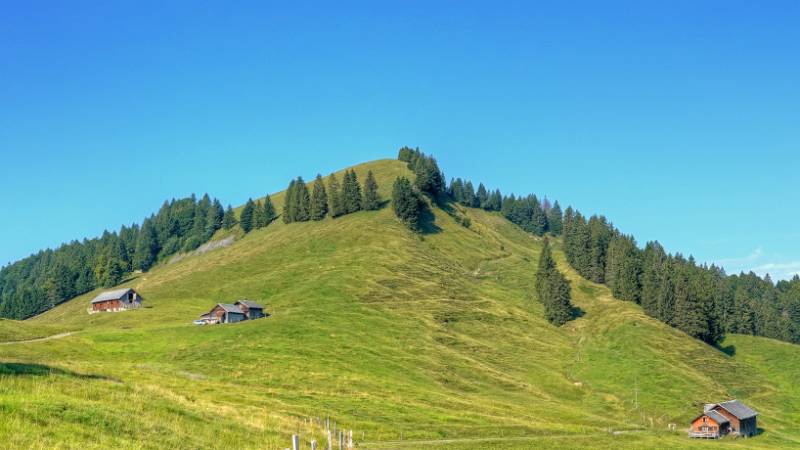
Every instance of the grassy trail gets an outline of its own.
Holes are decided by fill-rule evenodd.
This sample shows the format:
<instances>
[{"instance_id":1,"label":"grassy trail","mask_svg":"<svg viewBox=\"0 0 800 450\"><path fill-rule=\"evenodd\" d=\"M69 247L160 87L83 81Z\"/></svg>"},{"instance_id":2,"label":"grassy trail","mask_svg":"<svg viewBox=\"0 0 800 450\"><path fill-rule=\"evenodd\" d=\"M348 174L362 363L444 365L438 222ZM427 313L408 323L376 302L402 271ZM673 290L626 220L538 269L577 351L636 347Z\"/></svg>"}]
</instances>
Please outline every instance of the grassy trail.
<instances>
[{"instance_id":1,"label":"grassy trail","mask_svg":"<svg viewBox=\"0 0 800 450\"><path fill-rule=\"evenodd\" d=\"M39 338L26 339L22 340L0 342L0 345L5 345L26 344L30 343L41 342L64 338L69 336L73 334L73 332L64 332L53 335Z\"/></svg>"}]
</instances>

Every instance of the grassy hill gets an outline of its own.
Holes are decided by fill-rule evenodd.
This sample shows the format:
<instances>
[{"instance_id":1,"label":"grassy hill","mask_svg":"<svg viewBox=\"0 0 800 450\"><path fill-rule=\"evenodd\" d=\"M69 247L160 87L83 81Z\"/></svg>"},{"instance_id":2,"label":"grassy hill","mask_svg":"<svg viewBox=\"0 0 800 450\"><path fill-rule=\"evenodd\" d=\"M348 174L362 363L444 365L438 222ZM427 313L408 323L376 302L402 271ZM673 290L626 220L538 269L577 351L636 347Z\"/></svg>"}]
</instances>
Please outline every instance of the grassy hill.
<instances>
[{"instance_id":1,"label":"grassy hill","mask_svg":"<svg viewBox=\"0 0 800 450\"><path fill-rule=\"evenodd\" d=\"M353 428L360 448L684 448L800 448L800 347L765 339L732 335L716 350L644 315L638 306L613 299L606 287L585 281L567 266L558 247L555 256L572 284L574 302L585 314L559 329L547 323L532 292L541 242L494 213L452 206L471 219L470 229L460 225L446 212L435 207L425 235L414 235L398 222L388 206L379 211L359 213L315 223L274 224L238 238L231 246L160 266L123 284L141 292L148 307L123 313L87 315L86 308L94 293L86 294L26 322L0 321L0 340L34 339L57 334L55 339L0 344L0 439L10 447L55 448L286 448L293 432L323 441L319 418L329 417L341 428ZM683 430L707 400L741 398L760 412L761 435L748 440L688 441ZM190 322L218 302L249 298L267 304L269 319L230 325L196 327ZM410 175L403 162L383 160L354 167L362 180L370 168L387 200L396 175ZM284 196L271 197L280 211ZM679 432L668 431L669 423L677 423Z\"/></svg>"}]
</instances>

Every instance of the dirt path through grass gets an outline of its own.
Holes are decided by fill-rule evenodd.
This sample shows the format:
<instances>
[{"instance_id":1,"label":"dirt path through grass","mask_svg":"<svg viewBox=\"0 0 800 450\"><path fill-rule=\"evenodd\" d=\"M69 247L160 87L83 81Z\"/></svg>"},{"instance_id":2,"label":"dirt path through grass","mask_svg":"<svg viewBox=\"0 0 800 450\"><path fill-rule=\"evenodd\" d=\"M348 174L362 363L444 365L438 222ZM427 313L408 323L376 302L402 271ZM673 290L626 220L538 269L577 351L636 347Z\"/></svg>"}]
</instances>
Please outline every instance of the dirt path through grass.
<instances>
[{"instance_id":1,"label":"dirt path through grass","mask_svg":"<svg viewBox=\"0 0 800 450\"><path fill-rule=\"evenodd\" d=\"M419 446L429 446L455 444L472 444L500 442L520 442L551 439L571 439L594 438L601 436L608 436L609 434L605 432L600 432L596 433L576 434L545 434L537 436L486 437L466 438L433 439L425 440L404 440L384 441L362 442L358 448L369 449L400 448L408 447L413 448L419 448ZM635 429L614 432L614 435L637 433L643 432L644 430Z\"/></svg>"},{"instance_id":2,"label":"dirt path through grass","mask_svg":"<svg viewBox=\"0 0 800 450\"><path fill-rule=\"evenodd\" d=\"M59 339L72 335L75 332L65 332L49 336L39 338L27 339L26 340L8 341L0 342L0 345L7 345L40 342L52 340Z\"/></svg>"}]
</instances>

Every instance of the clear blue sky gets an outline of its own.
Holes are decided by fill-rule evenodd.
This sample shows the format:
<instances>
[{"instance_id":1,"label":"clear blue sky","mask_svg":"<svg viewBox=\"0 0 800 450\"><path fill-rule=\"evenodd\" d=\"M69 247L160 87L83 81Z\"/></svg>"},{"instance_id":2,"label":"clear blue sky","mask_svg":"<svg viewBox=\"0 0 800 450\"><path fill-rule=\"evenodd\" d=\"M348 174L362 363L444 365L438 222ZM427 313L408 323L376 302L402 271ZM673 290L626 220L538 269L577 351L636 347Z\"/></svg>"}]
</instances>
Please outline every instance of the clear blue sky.
<instances>
[{"instance_id":1,"label":"clear blue sky","mask_svg":"<svg viewBox=\"0 0 800 450\"><path fill-rule=\"evenodd\" d=\"M589 213L600 212L641 242L658 238L668 249L723 264L729 271L752 270L782 279L800 271L800 25L800 1L753 2L728 0L651 2L484 2L343 2L289 6L289 2L4 2L0 24L0 265L44 248L133 222L156 210L165 198L208 192L231 204L283 188L291 176L324 173L362 161L393 156L400 145L417 146L436 155L447 175L466 177L509 192L543 194Z\"/></svg>"}]
</instances>

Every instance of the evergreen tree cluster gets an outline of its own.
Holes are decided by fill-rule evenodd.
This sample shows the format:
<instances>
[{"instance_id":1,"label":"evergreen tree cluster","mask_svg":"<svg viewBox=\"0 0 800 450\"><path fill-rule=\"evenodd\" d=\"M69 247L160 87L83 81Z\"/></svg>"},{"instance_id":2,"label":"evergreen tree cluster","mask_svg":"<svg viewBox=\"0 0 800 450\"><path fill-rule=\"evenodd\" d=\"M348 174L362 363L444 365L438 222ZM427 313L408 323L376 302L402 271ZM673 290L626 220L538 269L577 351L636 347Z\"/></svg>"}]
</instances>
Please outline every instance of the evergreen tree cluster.
<instances>
[{"instance_id":1,"label":"evergreen tree cluster","mask_svg":"<svg viewBox=\"0 0 800 450\"><path fill-rule=\"evenodd\" d=\"M253 230L263 228L269 225L276 219L277 215L273 204L269 195L267 195L262 203L248 199L242 210L238 223L241 228L246 234ZM236 220L233 212L229 206L230 218L226 215L223 219L223 227L229 229L236 225Z\"/></svg>"},{"instance_id":2,"label":"evergreen tree cluster","mask_svg":"<svg viewBox=\"0 0 800 450\"><path fill-rule=\"evenodd\" d=\"M541 236L548 232L555 236L561 235L562 226L562 210L557 200L554 205L550 206L548 201L540 202L536 195L529 195L525 197L516 198L513 194L503 199L501 210L502 214L510 221L518 225L524 230L539 236Z\"/></svg>"},{"instance_id":3,"label":"evergreen tree cluster","mask_svg":"<svg viewBox=\"0 0 800 450\"><path fill-rule=\"evenodd\" d=\"M415 150L408 147L404 147L399 150L398 156L398 160L406 162L409 169L413 171L415 175L415 186L422 192L430 194L435 198L441 193L446 191L446 180L443 172L441 171L435 158L420 151L417 147Z\"/></svg>"},{"instance_id":4,"label":"evergreen tree cluster","mask_svg":"<svg viewBox=\"0 0 800 450\"><path fill-rule=\"evenodd\" d=\"M697 264L693 258L667 254L658 242L650 242L641 250L633 237L622 234L603 216L586 217L571 208L563 211L557 201L551 204L546 198L541 201L534 195L519 197L502 195L499 190L489 191L481 182L476 190L472 181L454 178L445 192L455 201L467 207L479 207L489 211L498 211L510 221L525 230L539 236L549 233L554 236L563 235L565 252L569 263L584 277L594 282L606 284L617 298L641 304L648 314L705 342L715 343L726 333L739 333L764 336L800 344L800 277L774 284L769 278L763 279L753 273L727 276L721 268ZM412 169L418 167L422 158L429 158L417 149L402 147L397 159L407 162ZM424 192L425 183L418 183L417 187Z\"/></svg>"},{"instance_id":5,"label":"evergreen tree cluster","mask_svg":"<svg viewBox=\"0 0 800 450\"><path fill-rule=\"evenodd\" d=\"M420 218L425 204L419 193L411 182L405 177L400 176L396 179L393 185L392 198L392 207L397 217L413 231L420 231Z\"/></svg>"},{"instance_id":6,"label":"evergreen tree cluster","mask_svg":"<svg viewBox=\"0 0 800 450\"><path fill-rule=\"evenodd\" d=\"M311 206L311 197L305 182L301 176L291 180L285 192L285 196L282 215L284 223L302 222L310 220L311 216L310 212Z\"/></svg>"},{"instance_id":7,"label":"evergreen tree cluster","mask_svg":"<svg viewBox=\"0 0 800 450\"><path fill-rule=\"evenodd\" d=\"M707 343L715 343L726 333L758 335L800 344L800 277L774 284L768 277L763 279L752 273L728 276L717 266L698 265L692 257L686 258L679 254L669 255L658 242L648 242L643 249L639 248L633 237L622 234L602 216L592 216L588 220L579 212L567 207L563 220L564 249L569 264L584 277L594 282L607 284L616 297L641 304L647 314Z\"/></svg>"},{"instance_id":8,"label":"evergreen tree cluster","mask_svg":"<svg viewBox=\"0 0 800 450\"><path fill-rule=\"evenodd\" d=\"M476 191L471 181L465 181L460 178L456 178L451 181L447 191L451 198L458 203L464 206L477 208L481 208L488 211L500 211L502 208L503 197L499 190L489 192L481 182Z\"/></svg>"},{"instance_id":9,"label":"evergreen tree cluster","mask_svg":"<svg viewBox=\"0 0 800 450\"><path fill-rule=\"evenodd\" d=\"M209 240L215 232L224 226L226 213L220 202L205 195L199 200L193 195L187 198L165 202L157 213L143 220L141 225L124 226L117 232L105 231L101 237L67 243L54 250L48 249L6 266L0 270L0 317L22 319L41 313L68 299L100 287L110 287L119 284L126 275L136 270L146 271L159 261L181 251L193 250Z\"/></svg>"},{"instance_id":10,"label":"evergreen tree cluster","mask_svg":"<svg viewBox=\"0 0 800 450\"><path fill-rule=\"evenodd\" d=\"M329 215L333 218L363 210L376 210L380 208L382 201L378 192L378 186L372 171L368 172L363 188L359 183L358 178L354 170L347 170L344 174L341 185L335 174L328 175L327 186L321 175L316 176L310 195L306 185L301 177L291 181L287 189L282 218L285 223L300 222L312 220L319 221Z\"/></svg>"},{"instance_id":11,"label":"evergreen tree cluster","mask_svg":"<svg viewBox=\"0 0 800 450\"><path fill-rule=\"evenodd\" d=\"M239 223L236 217L235 213L229 204L224 213L223 218L222 226L224 230L229 230L236 226Z\"/></svg>"},{"instance_id":12,"label":"evergreen tree cluster","mask_svg":"<svg viewBox=\"0 0 800 450\"><path fill-rule=\"evenodd\" d=\"M499 211L509 220L523 229L536 235L541 236L548 232L555 236L561 235L563 224L563 214L559 203L552 204L546 199L541 203L535 195L517 198L514 194L504 198L499 189L492 191L487 190L483 183L479 183L477 191L471 181L454 178L450 183L447 192L452 199L463 206L479 208L489 211Z\"/></svg>"},{"instance_id":13,"label":"evergreen tree cluster","mask_svg":"<svg viewBox=\"0 0 800 450\"><path fill-rule=\"evenodd\" d=\"M543 304L545 312L545 318L551 323L557 326L562 325L573 318L573 307L571 303L571 290L568 280L558 270L555 262L552 256L549 240L545 238L539 261L535 287L539 300Z\"/></svg>"}]
</instances>

